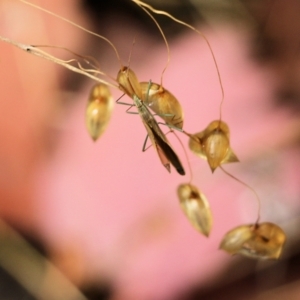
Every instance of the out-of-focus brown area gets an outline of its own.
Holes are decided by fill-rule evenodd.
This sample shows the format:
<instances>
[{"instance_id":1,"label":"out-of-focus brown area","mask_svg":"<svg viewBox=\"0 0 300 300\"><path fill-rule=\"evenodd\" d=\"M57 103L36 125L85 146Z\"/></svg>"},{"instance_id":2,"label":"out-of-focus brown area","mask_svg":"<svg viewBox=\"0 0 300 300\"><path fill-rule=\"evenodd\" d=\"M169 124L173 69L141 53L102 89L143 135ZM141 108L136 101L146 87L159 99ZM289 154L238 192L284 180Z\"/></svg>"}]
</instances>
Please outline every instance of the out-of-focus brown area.
<instances>
[{"instance_id":1,"label":"out-of-focus brown area","mask_svg":"<svg viewBox=\"0 0 300 300\"><path fill-rule=\"evenodd\" d=\"M277 0L275 1L264 1L260 2L254 1L242 1L245 6L256 23L256 36L253 42L253 46L255 50L256 57L258 57L262 63L271 66L278 76L277 103L288 107L294 112L299 110L300 100L300 91L299 87L300 73L299 64L300 66L300 40L299 36L300 30L299 14L300 10L300 2L295 0L289 1Z\"/></svg>"}]
</instances>

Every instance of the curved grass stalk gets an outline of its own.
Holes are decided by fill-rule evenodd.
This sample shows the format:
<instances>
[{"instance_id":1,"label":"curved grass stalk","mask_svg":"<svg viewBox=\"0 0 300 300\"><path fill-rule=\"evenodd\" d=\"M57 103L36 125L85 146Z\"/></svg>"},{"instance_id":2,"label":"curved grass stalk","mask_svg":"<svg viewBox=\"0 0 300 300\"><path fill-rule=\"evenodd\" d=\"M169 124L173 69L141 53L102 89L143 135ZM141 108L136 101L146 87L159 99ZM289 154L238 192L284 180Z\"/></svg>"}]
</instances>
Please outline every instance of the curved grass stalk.
<instances>
[{"instance_id":1,"label":"curved grass stalk","mask_svg":"<svg viewBox=\"0 0 300 300\"><path fill-rule=\"evenodd\" d=\"M43 8L28 1L24 0L17 0L25 4L33 7L50 15L54 16L59 19L76 27L84 31L101 39L105 41L112 47L121 66L122 68L123 66L123 65L119 54L116 48L112 42L108 39L105 37L87 29L84 27L77 24L76 23L69 20L54 13Z\"/></svg>"},{"instance_id":2,"label":"curved grass stalk","mask_svg":"<svg viewBox=\"0 0 300 300\"><path fill-rule=\"evenodd\" d=\"M159 30L162 36L166 46L167 50L167 62L162 72L161 76L161 80L160 85L163 86L163 76L170 63L171 54L170 53L170 48L165 35L162 29L159 24L150 12L145 8L139 4L139 1L137 1L131 0L135 3L142 9L147 13L154 22Z\"/></svg>"},{"instance_id":3,"label":"curved grass stalk","mask_svg":"<svg viewBox=\"0 0 300 300\"><path fill-rule=\"evenodd\" d=\"M220 165L220 168L225 174L233 179L246 187L250 190L252 191L255 196L257 200L258 206L258 214L257 219L255 223L256 224L258 224L260 219L261 206L261 202L259 197L256 191L250 186L244 182L228 172L222 167Z\"/></svg>"},{"instance_id":4,"label":"curved grass stalk","mask_svg":"<svg viewBox=\"0 0 300 300\"><path fill-rule=\"evenodd\" d=\"M101 71L94 70L90 70L84 69L78 61L76 62L78 63L78 67L68 64L71 62L76 61L76 60L67 60L67 61L59 59L42 50L31 45L21 43L17 42L5 37L0 36L0 40L2 41L13 45L28 53L35 55L50 61L54 63L62 66L76 73L78 73L88 77L99 83L102 83L114 88L118 88L118 86L114 84L108 82L93 75L89 73L89 71L94 72L99 72Z\"/></svg>"},{"instance_id":5,"label":"curved grass stalk","mask_svg":"<svg viewBox=\"0 0 300 300\"><path fill-rule=\"evenodd\" d=\"M153 12L160 15L164 15L168 17L174 21L180 24L189 28L199 34L205 41L208 46L212 56L215 66L217 73L220 86L222 95L222 98L220 104L220 121L222 118L222 107L224 100L225 95L222 81L219 69L214 53L210 44L208 40L204 34L191 25L187 23L176 18L170 14L164 11L155 9L151 6L139 0L130 0L140 6L147 8Z\"/></svg>"}]
</instances>

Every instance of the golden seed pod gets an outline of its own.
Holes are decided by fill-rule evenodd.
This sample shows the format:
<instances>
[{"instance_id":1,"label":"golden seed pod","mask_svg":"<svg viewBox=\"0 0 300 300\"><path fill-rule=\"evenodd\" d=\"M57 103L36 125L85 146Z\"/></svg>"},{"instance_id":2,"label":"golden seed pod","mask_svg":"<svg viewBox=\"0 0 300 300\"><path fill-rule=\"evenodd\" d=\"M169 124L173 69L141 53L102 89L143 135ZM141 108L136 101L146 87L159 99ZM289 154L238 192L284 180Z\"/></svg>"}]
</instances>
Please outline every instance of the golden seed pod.
<instances>
[{"instance_id":1,"label":"golden seed pod","mask_svg":"<svg viewBox=\"0 0 300 300\"><path fill-rule=\"evenodd\" d=\"M135 95L140 99L142 99L142 94L141 87L136 75L135 74L131 69L127 67L123 67L118 73L117 77L117 81L119 84L119 88L131 98Z\"/></svg>"},{"instance_id":2,"label":"golden seed pod","mask_svg":"<svg viewBox=\"0 0 300 300\"><path fill-rule=\"evenodd\" d=\"M149 88L149 82L141 82L140 84L142 91L143 101L153 112L157 114L168 124L181 129L183 128L184 114L181 105L175 96L167 90L160 85L151 82L150 89Z\"/></svg>"},{"instance_id":3,"label":"golden seed pod","mask_svg":"<svg viewBox=\"0 0 300 300\"><path fill-rule=\"evenodd\" d=\"M282 249L286 239L285 233L280 227L272 223L267 222L259 224L243 225L235 228L227 233L224 237L219 248L233 255L236 254L240 254L247 257L258 259L278 259L282 253Z\"/></svg>"},{"instance_id":4,"label":"golden seed pod","mask_svg":"<svg viewBox=\"0 0 300 300\"><path fill-rule=\"evenodd\" d=\"M223 132L218 130L214 130L207 138L204 143L204 150L206 154L207 160L212 171L213 172L220 165L227 153L229 148L229 141L226 136Z\"/></svg>"},{"instance_id":5,"label":"golden seed pod","mask_svg":"<svg viewBox=\"0 0 300 300\"><path fill-rule=\"evenodd\" d=\"M207 128L202 131L191 136L189 142L189 146L190 150L203 159L207 160L212 171L213 172L218 167L222 164L226 163L237 162L239 161L237 157L230 147L230 138L229 129L228 125L224 121L217 120L210 123Z\"/></svg>"},{"instance_id":6,"label":"golden seed pod","mask_svg":"<svg viewBox=\"0 0 300 300\"><path fill-rule=\"evenodd\" d=\"M211 230L212 224L212 214L210 209L209 204L204 194L199 191L198 188L190 184L182 184L178 187L177 191L180 202L181 207L194 228L203 234L208 237Z\"/></svg>"},{"instance_id":7,"label":"golden seed pod","mask_svg":"<svg viewBox=\"0 0 300 300\"><path fill-rule=\"evenodd\" d=\"M100 83L93 86L89 97L88 102L86 109L86 126L90 136L95 142L105 130L107 126L110 119L114 103L114 101L111 95L109 88L105 85Z\"/></svg>"}]
</instances>

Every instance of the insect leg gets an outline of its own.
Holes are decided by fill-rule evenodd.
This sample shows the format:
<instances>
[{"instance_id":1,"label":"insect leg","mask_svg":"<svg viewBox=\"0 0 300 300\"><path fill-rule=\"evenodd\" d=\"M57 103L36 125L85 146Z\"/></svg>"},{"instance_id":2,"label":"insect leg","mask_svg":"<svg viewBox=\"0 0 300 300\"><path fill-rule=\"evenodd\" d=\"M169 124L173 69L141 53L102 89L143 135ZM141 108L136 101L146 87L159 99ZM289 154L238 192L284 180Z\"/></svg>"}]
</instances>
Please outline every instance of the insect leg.
<instances>
[{"instance_id":1,"label":"insect leg","mask_svg":"<svg viewBox=\"0 0 300 300\"><path fill-rule=\"evenodd\" d=\"M143 146L142 151L144 152L152 146L153 145L149 145L147 148L146 146L149 136L147 133Z\"/></svg>"},{"instance_id":2,"label":"insect leg","mask_svg":"<svg viewBox=\"0 0 300 300\"><path fill-rule=\"evenodd\" d=\"M180 132L184 132L184 130L177 127L173 125L161 122L158 122L158 124L166 126L170 128L172 132L172 129L176 130Z\"/></svg>"},{"instance_id":3,"label":"insect leg","mask_svg":"<svg viewBox=\"0 0 300 300\"><path fill-rule=\"evenodd\" d=\"M127 104L131 106L125 111L125 112L129 114L140 114L137 112L132 112L129 110L133 107L135 107L135 105L131 104L132 105L129 104Z\"/></svg>"},{"instance_id":4,"label":"insect leg","mask_svg":"<svg viewBox=\"0 0 300 300\"><path fill-rule=\"evenodd\" d=\"M119 100L125 95L124 93L121 97L116 100L116 103L121 105L134 106L132 103L120 102Z\"/></svg>"},{"instance_id":5,"label":"insect leg","mask_svg":"<svg viewBox=\"0 0 300 300\"><path fill-rule=\"evenodd\" d=\"M122 105L130 106L125 112L129 114L138 114L138 112L130 112L130 109L135 106L135 105L131 103L122 102L118 101L126 94L123 94L120 98L116 100L116 103Z\"/></svg>"}]
</instances>

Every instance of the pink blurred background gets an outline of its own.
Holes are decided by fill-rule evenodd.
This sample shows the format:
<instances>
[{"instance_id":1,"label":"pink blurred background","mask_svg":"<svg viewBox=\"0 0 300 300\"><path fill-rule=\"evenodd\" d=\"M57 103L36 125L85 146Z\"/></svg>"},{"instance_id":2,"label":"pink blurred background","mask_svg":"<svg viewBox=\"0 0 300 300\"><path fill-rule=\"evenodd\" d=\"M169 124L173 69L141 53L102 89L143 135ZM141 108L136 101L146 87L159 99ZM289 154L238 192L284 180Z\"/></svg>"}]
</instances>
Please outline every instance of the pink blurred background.
<instances>
[{"instance_id":1,"label":"pink blurred background","mask_svg":"<svg viewBox=\"0 0 300 300\"><path fill-rule=\"evenodd\" d=\"M208 284L228 264L235 259L217 249L223 235L235 226L256 221L257 201L250 191L218 170L212 175L207 164L188 151L188 158L192 167L193 181L209 199L214 217L214 224L211 236L207 239L193 229L181 211L176 193L178 184L189 181L188 163L181 146L173 136L169 134L169 139L181 158L188 174L186 178L179 176L173 168L170 175L161 165L155 152L150 148L145 154L141 151L146 132L138 116L125 114L126 107L116 105L111 121L104 135L95 144L89 137L84 124L85 105L93 82L86 80L78 93L61 90L61 82L71 72L1 41L0 74L1 105L0 148L0 213L2 217L42 240L49 250L51 258L75 284L82 285L88 282L111 283L113 290L113 299L152 299L159 300L170 299L194 286ZM296 216L298 210L300 157L295 146L299 131L299 118L285 109L277 109L274 104L274 91L281 79L274 66L262 66L251 58L251 32L245 26L213 23L201 28L211 44L218 62L225 90L225 99L222 115L231 130L231 146L242 163L225 166L227 170L253 187L260 196L262 203L261 221L279 222L287 232L287 238L292 237L287 222ZM187 32L171 42L171 63L164 76L164 86L178 98L184 108L185 116L184 129L194 134L202 130L212 121L218 118L221 92L211 54L203 39L192 32ZM16 1L3 0L0 5L0 34L22 43L64 46L76 52L88 55L90 49L83 49L89 38L87 34L53 17ZM161 73L166 62L166 49L163 43L157 45L134 24L122 22L112 17L109 31L126 64L134 36L137 40L132 55L131 66L141 81L159 82ZM88 17L80 11L75 1L55 1L39 0L37 4L84 26L90 26ZM116 76L119 67L113 52L108 48L101 56L107 73ZM114 99L121 97L121 91L113 90ZM67 58L69 53L59 52L60 57ZM187 145L187 137L181 136L182 141Z\"/></svg>"}]
</instances>

